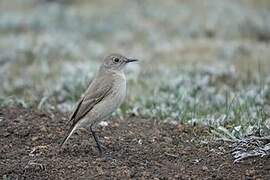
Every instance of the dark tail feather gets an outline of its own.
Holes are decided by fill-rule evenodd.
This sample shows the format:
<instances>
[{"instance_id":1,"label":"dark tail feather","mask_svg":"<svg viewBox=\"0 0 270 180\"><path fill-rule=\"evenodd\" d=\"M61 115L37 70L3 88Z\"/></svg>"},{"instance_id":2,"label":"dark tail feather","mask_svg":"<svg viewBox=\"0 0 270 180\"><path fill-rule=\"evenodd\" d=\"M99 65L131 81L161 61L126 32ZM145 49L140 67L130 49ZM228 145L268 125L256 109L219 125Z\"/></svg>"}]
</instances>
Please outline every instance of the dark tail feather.
<instances>
[{"instance_id":1,"label":"dark tail feather","mask_svg":"<svg viewBox=\"0 0 270 180\"><path fill-rule=\"evenodd\" d=\"M71 136L74 132L76 128L75 126L71 126L69 130L68 131L68 132L65 137L62 141L60 145L61 149L63 146Z\"/></svg>"}]
</instances>

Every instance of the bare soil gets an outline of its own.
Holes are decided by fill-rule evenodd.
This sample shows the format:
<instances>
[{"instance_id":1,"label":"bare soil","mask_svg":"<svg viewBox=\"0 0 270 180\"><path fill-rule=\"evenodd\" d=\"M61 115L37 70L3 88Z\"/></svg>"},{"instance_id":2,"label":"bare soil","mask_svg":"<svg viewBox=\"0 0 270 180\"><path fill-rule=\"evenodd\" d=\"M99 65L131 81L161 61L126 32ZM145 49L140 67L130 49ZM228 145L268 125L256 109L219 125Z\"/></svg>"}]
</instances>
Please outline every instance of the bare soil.
<instances>
[{"instance_id":1,"label":"bare soil","mask_svg":"<svg viewBox=\"0 0 270 180\"><path fill-rule=\"evenodd\" d=\"M2 108L0 112L0 178L7 179L270 179L270 159L266 157L262 158L251 158L239 163L233 163L233 159L230 153L230 144L222 142L211 141L211 142L202 141L207 135L207 129L185 126L180 124L164 123L159 121L142 119L136 117L130 117L123 120L117 119L112 119L107 126L98 126L97 131L101 141L107 148L103 156L100 156L90 135L85 133L81 133L73 136L65 148L60 149L59 144L63 137L67 128L65 125L67 120L68 114L42 112L21 108Z\"/></svg>"}]
</instances>

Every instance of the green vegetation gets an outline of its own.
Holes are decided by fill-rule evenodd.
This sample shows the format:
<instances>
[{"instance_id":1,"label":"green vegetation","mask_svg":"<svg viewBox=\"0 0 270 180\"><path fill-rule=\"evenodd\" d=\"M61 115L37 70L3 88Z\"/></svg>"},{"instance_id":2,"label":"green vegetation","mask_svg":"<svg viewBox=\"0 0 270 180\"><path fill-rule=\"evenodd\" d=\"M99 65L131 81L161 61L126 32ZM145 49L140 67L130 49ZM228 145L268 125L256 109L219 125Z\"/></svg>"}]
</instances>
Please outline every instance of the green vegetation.
<instances>
[{"instance_id":1,"label":"green vegetation","mask_svg":"<svg viewBox=\"0 0 270 180\"><path fill-rule=\"evenodd\" d=\"M213 134L228 140L238 140L250 134L255 134L263 136L270 135L270 78L269 74L270 64L270 46L269 42L270 26L270 14L268 1L245 1L208 1L200 7L200 11L195 11L200 6L197 1L179 2L173 0L169 3L152 1L143 2L131 1L117 1L104 8L107 2L103 1L83 1L63 3L32 2L31 0L23 2L22 1L1 1L0 12L0 107L19 105L47 110L70 111L85 89L96 71L103 56L111 52L118 52L141 59L140 63L127 69L129 84L128 97L117 113L118 116L126 116L130 114L143 117L154 118L162 120L173 120L194 125L207 126ZM129 16L122 16L127 12Z\"/></svg>"}]
</instances>

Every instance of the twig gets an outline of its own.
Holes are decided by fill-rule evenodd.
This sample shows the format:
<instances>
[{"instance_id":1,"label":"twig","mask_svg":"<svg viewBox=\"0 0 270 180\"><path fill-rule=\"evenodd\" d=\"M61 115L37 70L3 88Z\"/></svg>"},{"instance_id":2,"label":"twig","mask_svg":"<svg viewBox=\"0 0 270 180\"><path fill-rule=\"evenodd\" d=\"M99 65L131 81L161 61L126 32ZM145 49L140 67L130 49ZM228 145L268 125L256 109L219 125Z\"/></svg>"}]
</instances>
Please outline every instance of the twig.
<instances>
[{"instance_id":1,"label":"twig","mask_svg":"<svg viewBox=\"0 0 270 180\"><path fill-rule=\"evenodd\" d=\"M164 154L167 156L177 158L179 158L179 156L174 154L172 154L165 152Z\"/></svg>"}]
</instances>

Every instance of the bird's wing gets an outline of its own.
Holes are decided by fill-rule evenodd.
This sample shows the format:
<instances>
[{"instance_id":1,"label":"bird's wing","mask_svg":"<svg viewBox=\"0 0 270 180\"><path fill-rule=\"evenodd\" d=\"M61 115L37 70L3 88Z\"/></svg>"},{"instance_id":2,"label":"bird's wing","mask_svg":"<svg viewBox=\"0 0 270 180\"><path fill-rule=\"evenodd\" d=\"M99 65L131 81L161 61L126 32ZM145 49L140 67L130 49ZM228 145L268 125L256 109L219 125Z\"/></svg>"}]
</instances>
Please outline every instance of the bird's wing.
<instances>
[{"instance_id":1,"label":"bird's wing","mask_svg":"<svg viewBox=\"0 0 270 180\"><path fill-rule=\"evenodd\" d=\"M106 78L102 77L99 78L95 80L91 83L89 87L86 91L84 97L82 97L73 113L72 114L70 118L70 121L72 121L72 127L90 111L91 111L92 108L101 101L107 96L111 93L112 86L113 82L113 80L111 76L110 77L106 76Z\"/></svg>"}]
</instances>

